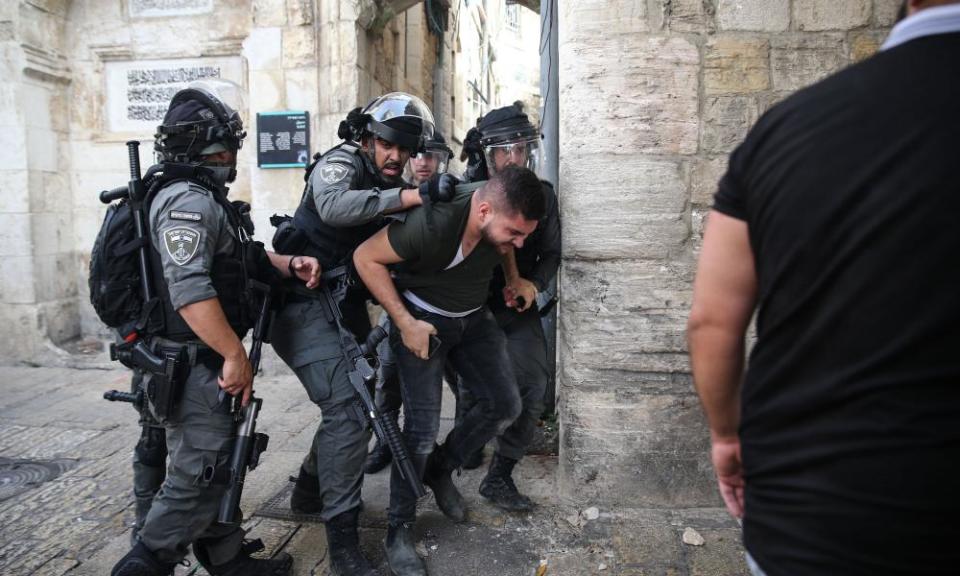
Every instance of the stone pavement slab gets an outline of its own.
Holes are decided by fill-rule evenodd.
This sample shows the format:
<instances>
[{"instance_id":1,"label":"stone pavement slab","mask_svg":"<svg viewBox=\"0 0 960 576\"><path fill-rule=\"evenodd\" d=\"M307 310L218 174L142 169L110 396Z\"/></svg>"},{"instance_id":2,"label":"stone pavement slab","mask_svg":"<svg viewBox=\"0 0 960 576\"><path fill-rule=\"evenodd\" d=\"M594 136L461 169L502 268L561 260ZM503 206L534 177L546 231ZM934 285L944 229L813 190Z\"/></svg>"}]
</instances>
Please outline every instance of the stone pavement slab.
<instances>
[{"instance_id":1,"label":"stone pavement slab","mask_svg":"<svg viewBox=\"0 0 960 576\"><path fill-rule=\"evenodd\" d=\"M136 413L129 405L102 401L102 393L109 389L128 390L129 374L121 370L54 368L0 367L0 483L10 462L27 462L55 468L59 474L50 480L25 485L7 497L0 491L0 574L7 576L103 576L128 549L128 530L133 517L131 456L139 434ZM429 496L421 504L417 531L418 547L432 575L496 576L615 575L746 576L738 525L721 509L609 510L599 501L595 510L576 510L558 499L555 456L533 455L524 459L516 471L516 482L539 506L529 515L508 514L486 503L476 492L486 470L465 471L454 479L471 507L467 523L456 525L445 519ZM321 524L264 517L252 512L289 486L288 476L295 475L319 420L319 411L308 399L296 379L281 367L258 379L257 389L264 402L258 429L272 436L259 468L248 476L242 503L250 536L264 539L267 554L283 549L295 557L294 576L328 575L325 531ZM365 477L361 545L381 575L389 575L381 542L385 534L388 497L388 471ZM703 546L684 545L681 535L687 527L697 530L705 542ZM452 398L447 397L444 405L443 433L452 426ZM177 569L177 576L206 574L195 564Z\"/></svg>"}]
</instances>

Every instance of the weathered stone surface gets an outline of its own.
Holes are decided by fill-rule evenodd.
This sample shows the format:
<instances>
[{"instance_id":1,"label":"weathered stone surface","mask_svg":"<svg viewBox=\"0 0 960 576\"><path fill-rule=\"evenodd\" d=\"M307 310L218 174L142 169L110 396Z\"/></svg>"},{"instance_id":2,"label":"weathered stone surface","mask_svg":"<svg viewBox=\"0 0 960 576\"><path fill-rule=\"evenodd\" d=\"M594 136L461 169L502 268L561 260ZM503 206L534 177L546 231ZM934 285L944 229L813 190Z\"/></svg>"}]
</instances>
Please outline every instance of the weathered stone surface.
<instances>
[{"instance_id":1,"label":"weathered stone surface","mask_svg":"<svg viewBox=\"0 0 960 576\"><path fill-rule=\"evenodd\" d=\"M898 11L903 4L903 0L873 0L873 24L878 27L885 28L893 26L895 24Z\"/></svg>"},{"instance_id":2,"label":"weathered stone surface","mask_svg":"<svg viewBox=\"0 0 960 576\"><path fill-rule=\"evenodd\" d=\"M790 19L790 0L719 0L716 11L719 28L725 30L746 30L776 32L785 30L789 27Z\"/></svg>"},{"instance_id":3,"label":"weathered stone surface","mask_svg":"<svg viewBox=\"0 0 960 576\"><path fill-rule=\"evenodd\" d=\"M283 28L283 67L288 68L293 68L313 65L316 61L316 39L314 30L309 27L300 26Z\"/></svg>"},{"instance_id":4,"label":"weathered stone surface","mask_svg":"<svg viewBox=\"0 0 960 576\"><path fill-rule=\"evenodd\" d=\"M243 53L247 60L249 69L253 71L270 71L279 69L282 63L283 49L283 32L280 28L274 27L272 28L257 28L251 31L250 35L243 41Z\"/></svg>"},{"instance_id":5,"label":"weathered stone surface","mask_svg":"<svg viewBox=\"0 0 960 576\"><path fill-rule=\"evenodd\" d=\"M795 25L799 30L815 31L830 30L845 30L865 26L869 20L871 4L869 0L793 0L793 14Z\"/></svg>"},{"instance_id":6,"label":"weathered stone surface","mask_svg":"<svg viewBox=\"0 0 960 576\"><path fill-rule=\"evenodd\" d=\"M701 138L703 151L709 154L721 154L731 152L742 140L759 116L759 109L756 101L753 97L735 96L707 97L704 104Z\"/></svg>"},{"instance_id":7,"label":"weathered stone surface","mask_svg":"<svg viewBox=\"0 0 960 576\"><path fill-rule=\"evenodd\" d=\"M600 37L591 48L560 46L560 79L562 98L572 101L592 102L591 106L570 107L561 118L561 138L567 143L562 154L579 154L582 147L586 153L675 154L692 153L696 151L698 79L699 51L695 45L680 37L656 37L633 34ZM616 137L596 139L596 125L608 122L618 126ZM609 54L623 54L620 60L609 59Z\"/></svg>"},{"instance_id":8,"label":"weathered stone surface","mask_svg":"<svg viewBox=\"0 0 960 576\"><path fill-rule=\"evenodd\" d=\"M580 157L577 165L561 163L562 218L568 222L576 221L579 225L566 228L563 240L565 257L610 258L663 258L677 250L687 237L687 228L684 218L686 192L677 163L663 161L625 162L619 157L590 155ZM617 209L611 209L611 202L616 202Z\"/></svg>"},{"instance_id":9,"label":"weathered stone surface","mask_svg":"<svg viewBox=\"0 0 960 576\"><path fill-rule=\"evenodd\" d=\"M293 26L305 26L313 23L314 17L314 3L310 0L287 0L288 25Z\"/></svg>"},{"instance_id":10,"label":"weathered stone surface","mask_svg":"<svg viewBox=\"0 0 960 576\"><path fill-rule=\"evenodd\" d=\"M583 0L585 1L559 3L558 24L560 28L560 42L562 43L571 38L574 33L578 39L596 33L607 35L638 32L648 30L647 15L647 3L643 0L629 0L613 3L602 0Z\"/></svg>"},{"instance_id":11,"label":"weathered stone surface","mask_svg":"<svg viewBox=\"0 0 960 576\"><path fill-rule=\"evenodd\" d=\"M670 29L679 32L692 32L696 33L711 32L715 30L715 3L701 0L673 0L672 2L659 4L669 8L669 13L667 17L667 21Z\"/></svg>"},{"instance_id":12,"label":"weathered stone surface","mask_svg":"<svg viewBox=\"0 0 960 576\"><path fill-rule=\"evenodd\" d=\"M285 0L252 0L251 5L253 13L255 25L259 27L284 26L287 22L287 12Z\"/></svg>"},{"instance_id":13,"label":"weathered stone surface","mask_svg":"<svg viewBox=\"0 0 960 576\"><path fill-rule=\"evenodd\" d=\"M752 38L740 36L716 36L706 42L703 69L704 92L708 95L755 92L768 89L770 84L769 55L769 41L760 37Z\"/></svg>"},{"instance_id":14,"label":"weathered stone surface","mask_svg":"<svg viewBox=\"0 0 960 576\"><path fill-rule=\"evenodd\" d=\"M771 41L771 61L773 89L778 90L796 90L816 82L841 68L847 64L845 40L842 35L829 33L820 35L807 35L791 34L773 37Z\"/></svg>"},{"instance_id":15,"label":"weathered stone surface","mask_svg":"<svg viewBox=\"0 0 960 576\"><path fill-rule=\"evenodd\" d=\"M851 61L856 62L863 60L872 56L878 52L880 47L886 38L887 33L883 31L860 31L852 34L849 41Z\"/></svg>"},{"instance_id":16,"label":"weathered stone surface","mask_svg":"<svg viewBox=\"0 0 960 576\"><path fill-rule=\"evenodd\" d=\"M713 196L717 191L719 182L727 169L728 161L727 157L703 158L698 157L691 159L689 164L690 194L692 203L699 206L710 206L713 202Z\"/></svg>"}]
</instances>

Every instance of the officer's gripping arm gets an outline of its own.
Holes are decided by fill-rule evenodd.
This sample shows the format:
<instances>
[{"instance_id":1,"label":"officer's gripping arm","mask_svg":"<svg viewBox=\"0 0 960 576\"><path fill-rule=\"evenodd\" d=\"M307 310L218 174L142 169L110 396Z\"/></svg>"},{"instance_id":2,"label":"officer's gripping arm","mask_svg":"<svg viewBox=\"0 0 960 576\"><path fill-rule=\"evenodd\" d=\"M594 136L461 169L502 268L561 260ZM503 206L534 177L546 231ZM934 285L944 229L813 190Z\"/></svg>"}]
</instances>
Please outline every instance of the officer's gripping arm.
<instances>
[{"instance_id":1,"label":"officer's gripping arm","mask_svg":"<svg viewBox=\"0 0 960 576\"><path fill-rule=\"evenodd\" d=\"M361 177L349 156L342 158L334 153L335 157L323 161L315 167L311 175L312 194L320 219L331 226L340 227L358 226L368 223L384 215L406 210L421 203L421 199L418 190L395 188L382 190L378 188L359 189Z\"/></svg>"},{"instance_id":2,"label":"officer's gripping arm","mask_svg":"<svg viewBox=\"0 0 960 576\"><path fill-rule=\"evenodd\" d=\"M426 322L414 318L405 307L386 266L404 261L394 249L389 240L388 227L381 230L358 247L354 253L354 263L357 271L368 290L387 312L400 332L405 346L421 359L427 359L429 354L429 336L436 333L436 328Z\"/></svg>"}]
</instances>

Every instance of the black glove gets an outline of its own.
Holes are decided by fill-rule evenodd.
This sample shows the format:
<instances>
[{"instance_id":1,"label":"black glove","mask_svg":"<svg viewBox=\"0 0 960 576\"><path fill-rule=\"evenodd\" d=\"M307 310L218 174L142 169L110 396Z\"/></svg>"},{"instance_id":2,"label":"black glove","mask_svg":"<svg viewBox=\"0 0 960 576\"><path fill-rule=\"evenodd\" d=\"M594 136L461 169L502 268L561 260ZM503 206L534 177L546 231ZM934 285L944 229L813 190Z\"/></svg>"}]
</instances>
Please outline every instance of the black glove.
<instances>
[{"instance_id":1,"label":"black glove","mask_svg":"<svg viewBox=\"0 0 960 576\"><path fill-rule=\"evenodd\" d=\"M456 186L460 183L458 179L451 174L446 173L435 175L428 180L419 185L419 192L421 196L428 197L432 203L443 202L448 202L452 200L456 191Z\"/></svg>"}]
</instances>

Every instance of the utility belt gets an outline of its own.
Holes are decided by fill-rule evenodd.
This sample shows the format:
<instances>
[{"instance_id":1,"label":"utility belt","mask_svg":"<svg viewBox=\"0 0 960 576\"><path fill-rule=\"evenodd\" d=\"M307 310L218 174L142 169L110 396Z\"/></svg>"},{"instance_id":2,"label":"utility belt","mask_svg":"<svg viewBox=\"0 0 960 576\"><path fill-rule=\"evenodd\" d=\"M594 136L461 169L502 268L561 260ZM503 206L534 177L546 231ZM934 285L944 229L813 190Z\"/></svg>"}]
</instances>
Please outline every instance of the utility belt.
<instances>
[{"instance_id":1,"label":"utility belt","mask_svg":"<svg viewBox=\"0 0 960 576\"><path fill-rule=\"evenodd\" d=\"M208 346L197 342L179 342L155 336L150 338L149 344L142 339L110 345L111 360L118 360L129 368L141 370L147 376L142 383L143 397L156 418L161 422L169 418L174 412L182 396L183 389L193 366L201 364L217 372L223 364L223 358Z\"/></svg>"},{"instance_id":2,"label":"utility belt","mask_svg":"<svg viewBox=\"0 0 960 576\"><path fill-rule=\"evenodd\" d=\"M285 295L284 297L286 302L305 302L313 300L319 300L324 298L323 292L319 287L315 289L308 289L301 281L294 279L286 279L283 284ZM342 283L346 283L346 287L340 292L345 293L347 289L355 283L351 270L347 265L342 265L327 271L321 273L321 283L325 283L330 286L332 291L338 292L336 288Z\"/></svg>"}]
</instances>

